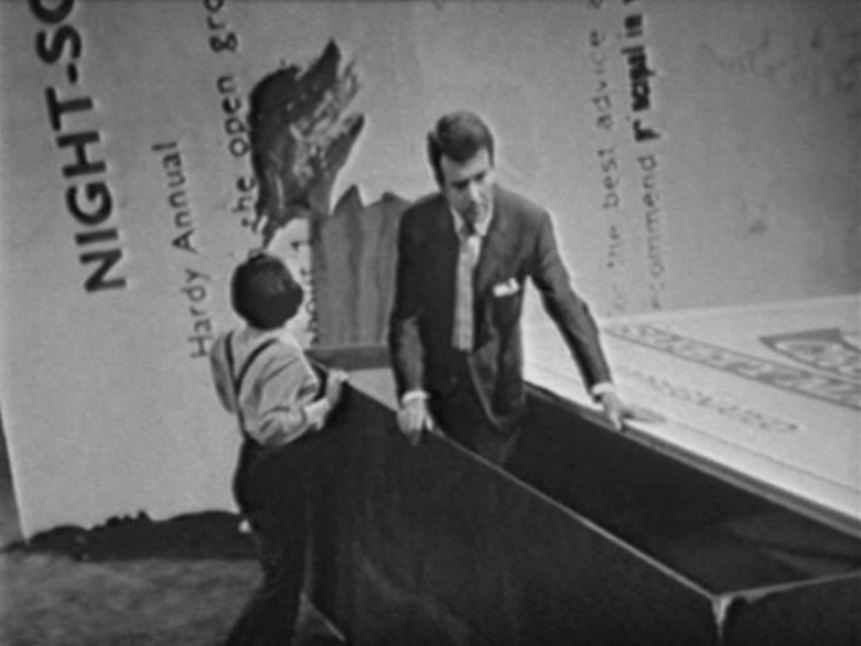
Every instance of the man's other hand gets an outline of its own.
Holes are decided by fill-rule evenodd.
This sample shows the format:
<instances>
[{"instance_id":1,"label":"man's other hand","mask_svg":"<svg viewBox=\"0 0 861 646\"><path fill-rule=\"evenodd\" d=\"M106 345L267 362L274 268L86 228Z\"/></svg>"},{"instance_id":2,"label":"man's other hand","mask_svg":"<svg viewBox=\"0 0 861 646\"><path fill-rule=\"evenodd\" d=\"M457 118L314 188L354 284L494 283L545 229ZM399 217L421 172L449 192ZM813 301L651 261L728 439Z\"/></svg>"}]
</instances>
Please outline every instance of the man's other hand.
<instances>
[{"instance_id":1,"label":"man's other hand","mask_svg":"<svg viewBox=\"0 0 861 646\"><path fill-rule=\"evenodd\" d=\"M612 391L603 394L600 401L606 415L614 429L618 431L624 430L624 420L630 420L651 423L659 423L665 421L665 418L660 414L648 408L634 404L627 404L623 402L616 392Z\"/></svg>"},{"instance_id":2,"label":"man's other hand","mask_svg":"<svg viewBox=\"0 0 861 646\"><path fill-rule=\"evenodd\" d=\"M397 420L399 428L406 436L411 445L417 445L421 437L422 431L433 431L435 428L435 424L427 406L426 398L420 397L411 400L405 403L400 409L397 415Z\"/></svg>"}]
</instances>

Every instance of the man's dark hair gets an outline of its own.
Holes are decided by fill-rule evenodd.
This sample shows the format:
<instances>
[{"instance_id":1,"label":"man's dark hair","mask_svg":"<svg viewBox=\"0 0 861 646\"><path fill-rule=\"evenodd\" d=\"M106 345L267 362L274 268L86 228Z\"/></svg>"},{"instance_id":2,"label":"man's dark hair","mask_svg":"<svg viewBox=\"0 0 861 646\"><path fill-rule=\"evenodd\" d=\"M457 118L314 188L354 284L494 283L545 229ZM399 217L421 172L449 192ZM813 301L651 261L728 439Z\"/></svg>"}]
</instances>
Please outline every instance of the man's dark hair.
<instances>
[{"instance_id":1,"label":"man's dark hair","mask_svg":"<svg viewBox=\"0 0 861 646\"><path fill-rule=\"evenodd\" d=\"M297 313L303 298L303 289L295 280L286 265L278 258L268 253L257 251L235 269L231 282L231 297L232 305L237 314L253 327L263 330L275 329L283 325Z\"/></svg>"},{"instance_id":2,"label":"man's dark hair","mask_svg":"<svg viewBox=\"0 0 861 646\"><path fill-rule=\"evenodd\" d=\"M435 129L429 133L427 138L429 159L437 182L441 187L444 179L441 167L441 158L444 156L458 163L466 162L483 149L487 150L492 164L494 159L494 143L493 136L489 128L480 117L470 111L458 111L443 116L437 121Z\"/></svg>"}]
</instances>

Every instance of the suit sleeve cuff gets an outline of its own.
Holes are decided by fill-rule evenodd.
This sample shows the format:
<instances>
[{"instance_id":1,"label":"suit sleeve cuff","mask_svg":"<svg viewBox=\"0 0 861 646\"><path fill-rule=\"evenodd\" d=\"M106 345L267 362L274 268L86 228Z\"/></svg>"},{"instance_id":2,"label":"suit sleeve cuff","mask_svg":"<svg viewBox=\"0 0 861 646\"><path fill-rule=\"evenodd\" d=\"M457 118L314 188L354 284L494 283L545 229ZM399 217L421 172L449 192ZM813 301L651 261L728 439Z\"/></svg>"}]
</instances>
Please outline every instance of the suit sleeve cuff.
<instances>
[{"instance_id":1,"label":"suit sleeve cuff","mask_svg":"<svg viewBox=\"0 0 861 646\"><path fill-rule=\"evenodd\" d=\"M600 403L601 398L608 393L617 393L616 387L612 382L606 381L598 383L591 387L590 394L592 396L593 400Z\"/></svg>"},{"instance_id":2,"label":"suit sleeve cuff","mask_svg":"<svg viewBox=\"0 0 861 646\"><path fill-rule=\"evenodd\" d=\"M403 407L412 401L419 400L426 400L430 397L426 391L419 389L416 389L405 392L400 399L400 405Z\"/></svg>"}]
</instances>

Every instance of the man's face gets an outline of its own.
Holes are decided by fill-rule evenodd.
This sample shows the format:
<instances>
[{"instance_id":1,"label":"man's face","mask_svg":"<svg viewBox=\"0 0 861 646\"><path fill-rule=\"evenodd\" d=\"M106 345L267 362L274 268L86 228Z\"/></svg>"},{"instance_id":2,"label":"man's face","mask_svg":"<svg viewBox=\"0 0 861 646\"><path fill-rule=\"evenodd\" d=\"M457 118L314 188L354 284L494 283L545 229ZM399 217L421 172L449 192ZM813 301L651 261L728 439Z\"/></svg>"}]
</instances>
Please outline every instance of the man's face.
<instances>
[{"instance_id":1,"label":"man's face","mask_svg":"<svg viewBox=\"0 0 861 646\"><path fill-rule=\"evenodd\" d=\"M473 223L489 216L492 205L492 190L494 182L494 168L487 149L481 149L470 159L462 163L457 162L445 156L440 159L440 168L443 180L441 190L452 208L462 217Z\"/></svg>"}]
</instances>

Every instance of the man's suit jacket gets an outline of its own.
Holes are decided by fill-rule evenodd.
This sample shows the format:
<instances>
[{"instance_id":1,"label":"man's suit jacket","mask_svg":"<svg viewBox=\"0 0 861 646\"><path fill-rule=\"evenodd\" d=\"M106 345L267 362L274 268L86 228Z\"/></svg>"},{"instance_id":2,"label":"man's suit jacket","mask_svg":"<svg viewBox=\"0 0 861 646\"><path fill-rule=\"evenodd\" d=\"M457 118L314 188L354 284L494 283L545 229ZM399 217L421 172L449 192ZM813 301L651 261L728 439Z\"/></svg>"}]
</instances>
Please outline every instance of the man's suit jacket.
<instances>
[{"instance_id":1,"label":"man's suit jacket","mask_svg":"<svg viewBox=\"0 0 861 646\"><path fill-rule=\"evenodd\" d=\"M557 325L588 387L610 379L610 372L600 345L597 327L585 303L572 290L569 277L559 255L548 212L513 193L498 187L494 188L493 215L474 274L475 332L474 350L469 356L470 373L490 422L503 433L514 426L525 410L525 392L522 371L523 358L520 326L525 282L528 277L539 290L546 310ZM400 222L394 306L389 321L389 346L398 395L422 388L432 399L448 397L457 383L454 376L455 352L452 345L456 278L459 244L450 208L440 193L419 200L407 209Z\"/></svg>"}]
</instances>

